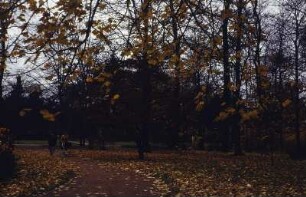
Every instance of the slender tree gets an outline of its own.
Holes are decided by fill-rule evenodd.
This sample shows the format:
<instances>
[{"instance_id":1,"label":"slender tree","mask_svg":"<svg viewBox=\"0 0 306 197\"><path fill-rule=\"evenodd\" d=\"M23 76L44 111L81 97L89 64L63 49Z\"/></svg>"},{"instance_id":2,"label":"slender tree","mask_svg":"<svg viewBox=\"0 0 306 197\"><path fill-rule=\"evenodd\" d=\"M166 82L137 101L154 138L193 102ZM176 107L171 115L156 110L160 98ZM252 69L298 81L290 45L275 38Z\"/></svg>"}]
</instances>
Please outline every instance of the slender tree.
<instances>
[{"instance_id":1,"label":"slender tree","mask_svg":"<svg viewBox=\"0 0 306 197\"><path fill-rule=\"evenodd\" d=\"M304 24L305 26L306 13L302 10L305 10L302 8L306 8L306 2L302 0L296 0L292 1L288 1L283 4L283 5L288 12L289 17L292 21L291 32L293 45L294 69L293 67L294 75L294 96L293 96L295 116L295 122L296 144L296 152L297 158L301 158L301 153L300 120L300 78L301 63L300 59L301 55L301 31Z\"/></svg>"}]
</instances>

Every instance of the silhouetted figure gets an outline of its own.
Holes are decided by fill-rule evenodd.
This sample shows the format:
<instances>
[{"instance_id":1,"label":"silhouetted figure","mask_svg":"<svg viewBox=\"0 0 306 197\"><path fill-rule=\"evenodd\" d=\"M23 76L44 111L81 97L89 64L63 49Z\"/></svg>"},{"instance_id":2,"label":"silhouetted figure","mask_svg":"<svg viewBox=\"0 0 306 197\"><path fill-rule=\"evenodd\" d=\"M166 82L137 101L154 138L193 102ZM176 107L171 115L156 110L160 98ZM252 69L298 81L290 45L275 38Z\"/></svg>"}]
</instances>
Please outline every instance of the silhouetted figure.
<instances>
[{"instance_id":1,"label":"silhouetted figure","mask_svg":"<svg viewBox=\"0 0 306 197\"><path fill-rule=\"evenodd\" d=\"M105 141L104 134L102 128L98 128L98 134L99 148L101 150L105 150L106 149L105 145Z\"/></svg>"},{"instance_id":2,"label":"silhouetted figure","mask_svg":"<svg viewBox=\"0 0 306 197\"><path fill-rule=\"evenodd\" d=\"M67 134L63 134L62 136L61 134L60 140L61 144L61 148L63 152L64 157L66 154L67 156L67 152L66 152L68 148L68 135Z\"/></svg>"},{"instance_id":3,"label":"silhouetted figure","mask_svg":"<svg viewBox=\"0 0 306 197\"><path fill-rule=\"evenodd\" d=\"M151 152L151 148L149 142L149 136L148 132L150 128L150 126L146 124L141 124L137 126L137 134L136 143L138 150L139 155L139 159L143 160L144 158L144 153L149 153Z\"/></svg>"},{"instance_id":4,"label":"silhouetted figure","mask_svg":"<svg viewBox=\"0 0 306 197\"><path fill-rule=\"evenodd\" d=\"M137 150L138 148L139 159L143 160L144 158L144 144L143 133L143 129L142 125L138 125L137 128L137 135L136 140Z\"/></svg>"},{"instance_id":5,"label":"silhouetted figure","mask_svg":"<svg viewBox=\"0 0 306 197\"><path fill-rule=\"evenodd\" d=\"M84 135L82 134L80 137L80 146L85 146L85 140L86 140Z\"/></svg>"},{"instance_id":6,"label":"silhouetted figure","mask_svg":"<svg viewBox=\"0 0 306 197\"><path fill-rule=\"evenodd\" d=\"M11 132L10 132L8 136L8 146L10 150L14 150L14 143L13 145L14 141L13 136Z\"/></svg>"},{"instance_id":7,"label":"silhouetted figure","mask_svg":"<svg viewBox=\"0 0 306 197\"><path fill-rule=\"evenodd\" d=\"M50 133L50 135L48 139L48 146L50 154L51 155L53 155L55 151L55 149L57 142L57 137L54 133Z\"/></svg>"}]
</instances>

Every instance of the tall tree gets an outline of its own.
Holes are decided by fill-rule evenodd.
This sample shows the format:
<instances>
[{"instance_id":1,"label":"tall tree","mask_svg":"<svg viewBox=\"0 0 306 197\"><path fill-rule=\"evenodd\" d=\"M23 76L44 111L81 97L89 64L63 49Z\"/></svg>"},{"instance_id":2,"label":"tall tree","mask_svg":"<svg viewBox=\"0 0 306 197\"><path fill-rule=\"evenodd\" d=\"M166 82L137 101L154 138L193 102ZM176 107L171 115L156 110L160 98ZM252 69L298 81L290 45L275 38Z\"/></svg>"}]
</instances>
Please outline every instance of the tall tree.
<instances>
[{"instance_id":1,"label":"tall tree","mask_svg":"<svg viewBox=\"0 0 306 197\"><path fill-rule=\"evenodd\" d=\"M234 98L235 96L234 103L236 113L234 121L234 130L233 128L234 136L234 151L236 155L238 155L242 154L241 145L241 141L240 139L241 133L240 116L238 112L240 111L240 106L239 102L241 98L240 91L242 82L241 82L242 58L243 49L242 48L242 41L244 30L243 23L244 25L245 21L243 21L243 10L246 4L243 0L238 0L236 3L237 10L236 21L235 44L235 60L236 58L235 67L235 93Z\"/></svg>"},{"instance_id":2,"label":"tall tree","mask_svg":"<svg viewBox=\"0 0 306 197\"><path fill-rule=\"evenodd\" d=\"M261 68L262 68L261 61L261 47L263 31L262 30L262 23L261 8L258 0L254 0L256 1L252 1L253 10L253 14L255 19L254 25L255 23L255 29L254 33L255 41L255 56L253 62L254 62L256 77L256 89L259 103L262 103L263 90L263 86Z\"/></svg>"},{"instance_id":3,"label":"tall tree","mask_svg":"<svg viewBox=\"0 0 306 197\"><path fill-rule=\"evenodd\" d=\"M224 0L223 3L223 7L224 7L222 11L221 16L223 20L222 25L222 36L223 44L222 48L223 52L222 56L223 58L223 98L225 103L225 107L228 108L232 106L232 94L230 89L231 83L231 74L230 63L229 59L230 55L229 35L228 28L229 24L229 20L232 14L230 7L233 1L229 0ZM231 132L232 128L228 123L225 127L224 134L224 139L223 146L226 151L229 147L229 136Z\"/></svg>"},{"instance_id":4,"label":"tall tree","mask_svg":"<svg viewBox=\"0 0 306 197\"><path fill-rule=\"evenodd\" d=\"M301 85L300 81L300 77L302 65L300 60L301 54L301 40L302 36L301 31L306 21L306 14L304 11L306 8L306 2L303 0L294 0L292 1L288 1L283 4L283 5L288 12L288 15L292 21L291 31L290 32L292 37L294 58L294 69L293 67L294 73L294 97L293 97L295 112L295 122L296 144L296 150L297 158L301 158L301 154L300 123L300 105L301 107L300 98L300 89Z\"/></svg>"},{"instance_id":5,"label":"tall tree","mask_svg":"<svg viewBox=\"0 0 306 197\"><path fill-rule=\"evenodd\" d=\"M149 131L151 128L150 124L151 122L151 113L152 89L151 78L152 74L151 72L154 61L152 61L152 53L149 52L154 51L154 38L153 40L154 33L150 35L150 30L154 31L154 26L149 23L152 22L153 11L153 7L152 1L146 0L138 2L139 1L132 0L130 5L128 5L129 14L133 20L130 32L135 35L135 43L132 44L128 39L128 47L132 54L139 59L139 65L138 71L141 75L141 106L141 110L140 115L141 119L138 127L137 148L138 146L139 159L144 159L144 153L148 150L149 146Z\"/></svg>"}]
</instances>

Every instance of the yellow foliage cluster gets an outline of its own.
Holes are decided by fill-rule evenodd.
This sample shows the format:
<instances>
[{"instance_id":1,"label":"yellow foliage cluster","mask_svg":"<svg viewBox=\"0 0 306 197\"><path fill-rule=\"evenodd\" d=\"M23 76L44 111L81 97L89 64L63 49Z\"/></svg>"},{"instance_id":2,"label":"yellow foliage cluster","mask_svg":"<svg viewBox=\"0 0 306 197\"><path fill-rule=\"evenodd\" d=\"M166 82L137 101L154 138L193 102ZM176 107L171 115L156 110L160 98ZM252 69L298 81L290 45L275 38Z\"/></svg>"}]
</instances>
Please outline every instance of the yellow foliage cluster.
<instances>
[{"instance_id":1,"label":"yellow foliage cluster","mask_svg":"<svg viewBox=\"0 0 306 197\"><path fill-rule=\"evenodd\" d=\"M229 107L224 110L225 111L220 112L218 116L217 116L215 120L218 121L220 121L225 120L231 116L235 113L236 113L236 110L234 108L230 107Z\"/></svg>"},{"instance_id":2,"label":"yellow foliage cluster","mask_svg":"<svg viewBox=\"0 0 306 197\"><path fill-rule=\"evenodd\" d=\"M103 85L106 87L110 87L111 86L111 82L110 81L106 81L106 83L105 81Z\"/></svg>"},{"instance_id":3,"label":"yellow foliage cluster","mask_svg":"<svg viewBox=\"0 0 306 197\"><path fill-rule=\"evenodd\" d=\"M40 114L42 115L44 119L52 122L56 120L56 118L60 113L61 112L53 113L52 113L45 109L41 110L40 109Z\"/></svg>"},{"instance_id":4,"label":"yellow foliage cluster","mask_svg":"<svg viewBox=\"0 0 306 197\"><path fill-rule=\"evenodd\" d=\"M240 110L241 121L244 122L251 120L258 119L259 115L259 114L258 110L254 109L256 110L248 111Z\"/></svg>"},{"instance_id":5,"label":"yellow foliage cluster","mask_svg":"<svg viewBox=\"0 0 306 197\"><path fill-rule=\"evenodd\" d=\"M282 104L282 107L285 108L289 106L292 102L290 99L286 99Z\"/></svg>"},{"instance_id":6,"label":"yellow foliage cluster","mask_svg":"<svg viewBox=\"0 0 306 197\"><path fill-rule=\"evenodd\" d=\"M95 80L91 77L87 77L89 78L86 78L86 82L89 83L93 83L94 81Z\"/></svg>"},{"instance_id":7,"label":"yellow foliage cluster","mask_svg":"<svg viewBox=\"0 0 306 197\"><path fill-rule=\"evenodd\" d=\"M196 107L196 111L202 111L204 109L205 105L204 101L201 101L197 103Z\"/></svg>"},{"instance_id":8,"label":"yellow foliage cluster","mask_svg":"<svg viewBox=\"0 0 306 197\"><path fill-rule=\"evenodd\" d=\"M120 95L118 94L114 94L111 99L111 104L114 105L116 101L120 99Z\"/></svg>"},{"instance_id":9,"label":"yellow foliage cluster","mask_svg":"<svg viewBox=\"0 0 306 197\"><path fill-rule=\"evenodd\" d=\"M113 97L114 100L118 100L120 97L120 95L119 94L115 94Z\"/></svg>"},{"instance_id":10,"label":"yellow foliage cluster","mask_svg":"<svg viewBox=\"0 0 306 197\"><path fill-rule=\"evenodd\" d=\"M195 100L195 107L196 111L201 111L203 110L205 106L205 102L203 100L203 96L205 95L206 91L206 87L204 86L202 86L201 89L197 95L194 100Z\"/></svg>"},{"instance_id":11,"label":"yellow foliage cluster","mask_svg":"<svg viewBox=\"0 0 306 197\"><path fill-rule=\"evenodd\" d=\"M112 84L110 80L113 75L114 74L108 73L103 72L101 73L97 76L96 77L92 77L90 76L86 78L86 82L89 83L95 83L93 82L103 83L103 86L107 88L111 86L111 84Z\"/></svg>"}]
</instances>

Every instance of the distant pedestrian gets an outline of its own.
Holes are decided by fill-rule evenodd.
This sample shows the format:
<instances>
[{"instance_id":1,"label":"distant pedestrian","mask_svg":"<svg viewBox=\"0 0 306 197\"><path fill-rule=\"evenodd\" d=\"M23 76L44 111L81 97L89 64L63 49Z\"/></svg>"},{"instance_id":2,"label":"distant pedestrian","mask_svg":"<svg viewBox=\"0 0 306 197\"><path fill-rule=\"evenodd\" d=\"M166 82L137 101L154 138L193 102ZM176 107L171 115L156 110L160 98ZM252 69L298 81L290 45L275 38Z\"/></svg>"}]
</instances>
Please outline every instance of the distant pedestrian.
<instances>
[{"instance_id":1,"label":"distant pedestrian","mask_svg":"<svg viewBox=\"0 0 306 197\"><path fill-rule=\"evenodd\" d=\"M67 156L68 142L68 135L67 134L63 134L63 136L62 134L60 139L61 143L61 148L63 152L64 157L66 154Z\"/></svg>"},{"instance_id":2,"label":"distant pedestrian","mask_svg":"<svg viewBox=\"0 0 306 197\"><path fill-rule=\"evenodd\" d=\"M57 143L57 136L52 132L51 132L48 139L48 145L49 151L51 156L54 154L56 145Z\"/></svg>"}]
</instances>

